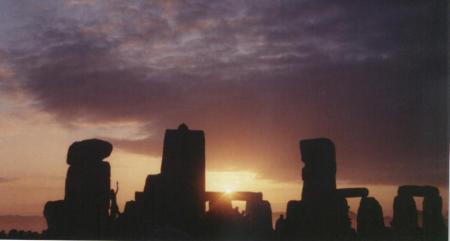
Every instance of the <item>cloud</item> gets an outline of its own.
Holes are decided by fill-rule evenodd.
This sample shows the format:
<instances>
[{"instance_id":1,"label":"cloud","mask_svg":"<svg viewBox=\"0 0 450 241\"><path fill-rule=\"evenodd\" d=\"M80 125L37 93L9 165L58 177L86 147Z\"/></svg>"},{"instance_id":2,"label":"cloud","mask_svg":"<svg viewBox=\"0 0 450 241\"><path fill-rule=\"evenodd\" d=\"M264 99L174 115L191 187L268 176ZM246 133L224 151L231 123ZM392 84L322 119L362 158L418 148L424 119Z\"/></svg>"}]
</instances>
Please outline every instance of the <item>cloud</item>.
<instances>
[{"instance_id":1,"label":"cloud","mask_svg":"<svg viewBox=\"0 0 450 241\"><path fill-rule=\"evenodd\" d=\"M33 11L30 6L19 6L10 2L3 2L14 14L7 14L0 31L13 28L16 32L6 37L1 49L3 58L20 83L20 90L36 103L36 107L55 116L59 122L72 129L78 122L97 127L114 123L134 123L139 128L129 127L133 137L117 133L105 137L121 148L154 156L160 155L164 128L174 128L181 122L186 122L193 128L206 130L208 168L237 168L256 171L274 179L298 180L301 166L297 142L301 138L328 136L336 142L338 149L338 177L358 182L381 183L422 182L447 184L448 152L446 114L445 6L439 1L419 1L404 3L385 1L375 3L312 1L262 1L254 2L218 1L196 2L173 1L166 3L157 1L63 2L47 1L39 7L44 11ZM378 173L369 176L373 169Z\"/></svg>"}]
</instances>

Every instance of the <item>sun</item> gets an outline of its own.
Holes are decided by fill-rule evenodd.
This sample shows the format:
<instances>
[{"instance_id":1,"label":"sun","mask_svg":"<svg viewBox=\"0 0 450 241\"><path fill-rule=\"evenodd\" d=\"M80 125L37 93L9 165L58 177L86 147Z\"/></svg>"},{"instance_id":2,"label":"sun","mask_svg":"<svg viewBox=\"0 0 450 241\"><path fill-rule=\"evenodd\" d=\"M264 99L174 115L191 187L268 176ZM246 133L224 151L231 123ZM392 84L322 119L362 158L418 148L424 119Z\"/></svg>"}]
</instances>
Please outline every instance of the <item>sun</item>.
<instances>
[{"instance_id":1,"label":"sun","mask_svg":"<svg viewBox=\"0 0 450 241\"><path fill-rule=\"evenodd\" d=\"M226 194L230 194L234 191L230 188L226 188L225 191Z\"/></svg>"}]
</instances>

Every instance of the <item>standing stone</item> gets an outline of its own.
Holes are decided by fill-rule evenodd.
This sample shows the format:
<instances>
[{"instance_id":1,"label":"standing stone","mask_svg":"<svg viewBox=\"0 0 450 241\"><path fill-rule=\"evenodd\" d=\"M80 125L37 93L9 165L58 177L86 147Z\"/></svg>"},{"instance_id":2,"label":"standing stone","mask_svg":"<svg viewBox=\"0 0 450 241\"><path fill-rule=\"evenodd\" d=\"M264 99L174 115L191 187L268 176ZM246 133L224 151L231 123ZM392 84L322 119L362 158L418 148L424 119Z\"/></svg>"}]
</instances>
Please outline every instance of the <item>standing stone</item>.
<instances>
[{"instance_id":1,"label":"standing stone","mask_svg":"<svg viewBox=\"0 0 450 241\"><path fill-rule=\"evenodd\" d=\"M106 157L109 156L112 150L112 145L105 141L94 139L73 143L70 147L68 153L67 162L70 166L67 173L64 204L65 208L65 232L68 238L81 238L98 239L105 236L108 228L108 221L110 182L110 166L108 162L101 161Z\"/></svg>"},{"instance_id":2,"label":"standing stone","mask_svg":"<svg viewBox=\"0 0 450 241\"><path fill-rule=\"evenodd\" d=\"M167 130L165 135L161 171L167 191L165 200L167 205L166 214L171 223L175 221L183 226L191 226L199 222L205 210L205 201L204 197L205 189L205 145L204 132L196 130L189 130L186 124L181 124L177 130Z\"/></svg>"},{"instance_id":3,"label":"standing stone","mask_svg":"<svg viewBox=\"0 0 450 241\"><path fill-rule=\"evenodd\" d=\"M156 175L148 175L142 197L143 205L143 221L148 230L163 227L171 227L187 233L194 234L198 232L205 210L205 145L204 132L196 130L189 130L185 124L181 124L177 129L172 129L166 130L164 141L163 153L161 169L161 173Z\"/></svg>"},{"instance_id":4,"label":"standing stone","mask_svg":"<svg viewBox=\"0 0 450 241\"><path fill-rule=\"evenodd\" d=\"M442 198L440 197L438 188L431 186L404 185L398 188L398 194L394 201L394 217L392 223L393 229L397 235L402 238L407 237L421 237L425 240L447 240L447 232L442 214ZM420 230L418 223L418 214L415 201L414 201L413 197L423 197L423 226Z\"/></svg>"},{"instance_id":5,"label":"standing stone","mask_svg":"<svg viewBox=\"0 0 450 241\"><path fill-rule=\"evenodd\" d=\"M305 165L302 171L303 186L302 195L302 200L309 202L309 201L316 202L314 201L322 202L331 197L335 196L336 192L336 169L335 148L334 144L331 140L323 138L318 139L300 140L301 157Z\"/></svg>"},{"instance_id":6,"label":"standing stone","mask_svg":"<svg viewBox=\"0 0 450 241\"><path fill-rule=\"evenodd\" d=\"M447 232L446 229L442 214L442 198L438 194L434 195L432 194L424 197L423 204L423 228L425 240L447 240L446 235Z\"/></svg>"},{"instance_id":7,"label":"standing stone","mask_svg":"<svg viewBox=\"0 0 450 241\"><path fill-rule=\"evenodd\" d=\"M358 235L364 239L379 239L385 235L386 231L384 224L384 220L382 208L378 201L372 197L363 197L360 202L357 215L357 229Z\"/></svg>"},{"instance_id":8,"label":"standing stone","mask_svg":"<svg viewBox=\"0 0 450 241\"><path fill-rule=\"evenodd\" d=\"M47 229L45 233L45 238L48 239L63 239L64 237L64 215L65 217L64 210L64 202L63 200L60 200L56 201L48 201L45 206L44 209L44 216L46 220L47 224Z\"/></svg>"},{"instance_id":9,"label":"standing stone","mask_svg":"<svg viewBox=\"0 0 450 241\"><path fill-rule=\"evenodd\" d=\"M267 240L273 238L272 217L272 211L271 206L269 202L265 200L248 200L246 206L246 213L249 218L249 223L250 233L253 238L257 240Z\"/></svg>"},{"instance_id":10,"label":"standing stone","mask_svg":"<svg viewBox=\"0 0 450 241\"><path fill-rule=\"evenodd\" d=\"M392 223L392 227L398 235L408 235L408 236L417 234L418 228L418 214L416 205L414 200L412 196L408 195L402 195L402 194L395 197L394 202L394 213Z\"/></svg>"},{"instance_id":11,"label":"standing stone","mask_svg":"<svg viewBox=\"0 0 450 241\"><path fill-rule=\"evenodd\" d=\"M305 165L302 171L303 185L301 206L300 208L303 215L300 219L303 226L299 227L301 235L306 238L312 238L333 239L333 237L342 237L351 234L352 230L350 220L348 216L348 205L346 199L338 195L336 188L336 167L335 148L334 144L331 140L324 138L303 140L300 143L302 160Z\"/></svg>"}]
</instances>

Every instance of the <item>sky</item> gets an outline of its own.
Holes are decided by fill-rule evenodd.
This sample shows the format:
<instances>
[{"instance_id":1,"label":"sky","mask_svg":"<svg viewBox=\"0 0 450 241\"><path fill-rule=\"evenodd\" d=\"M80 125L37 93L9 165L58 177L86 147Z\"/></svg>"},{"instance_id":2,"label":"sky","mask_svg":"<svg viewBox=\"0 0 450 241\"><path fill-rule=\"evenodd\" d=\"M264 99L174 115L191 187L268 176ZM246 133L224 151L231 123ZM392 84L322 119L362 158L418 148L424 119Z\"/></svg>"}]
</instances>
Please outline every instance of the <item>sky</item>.
<instances>
[{"instance_id":1,"label":"sky","mask_svg":"<svg viewBox=\"0 0 450 241\"><path fill-rule=\"evenodd\" d=\"M63 199L67 149L72 142L95 137L110 141L115 148L108 160L112 167L112 183L119 182L120 188L118 198L120 207L134 198L134 191L142 191L147 174L159 173L164 131L185 122L191 129L205 130L206 143L206 188L212 191L260 191L271 202L273 211L284 211L288 200L299 200L302 186L299 140L318 137L329 137L336 145L338 187L368 187L371 195L378 199L387 215L392 215L393 200L399 185L410 184L439 186L446 210L448 201L448 153L447 58L447 7L445 1L429 0L401 1L384 0L376 1L275 0L165 1L47 1L0 1L0 164L0 214L41 215L45 201ZM351 200L352 209L356 210L358 200Z\"/></svg>"}]
</instances>

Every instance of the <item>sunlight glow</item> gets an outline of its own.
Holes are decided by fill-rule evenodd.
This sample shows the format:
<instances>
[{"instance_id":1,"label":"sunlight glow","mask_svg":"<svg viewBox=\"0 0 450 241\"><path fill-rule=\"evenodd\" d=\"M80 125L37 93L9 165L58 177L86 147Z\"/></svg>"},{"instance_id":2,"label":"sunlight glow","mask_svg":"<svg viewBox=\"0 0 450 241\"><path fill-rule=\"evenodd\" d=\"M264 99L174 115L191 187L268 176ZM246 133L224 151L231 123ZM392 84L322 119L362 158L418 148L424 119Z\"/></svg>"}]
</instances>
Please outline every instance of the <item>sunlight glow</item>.
<instances>
[{"instance_id":1,"label":"sunlight glow","mask_svg":"<svg viewBox=\"0 0 450 241\"><path fill-rule=\"evenodd\" d=\"M211 191L218 191L227 193L237 191L245 191L254 190L258 188L255 184L257 175L255 172L245 171L206 171L206 190Z\"/></svg>"}]
</instances>

